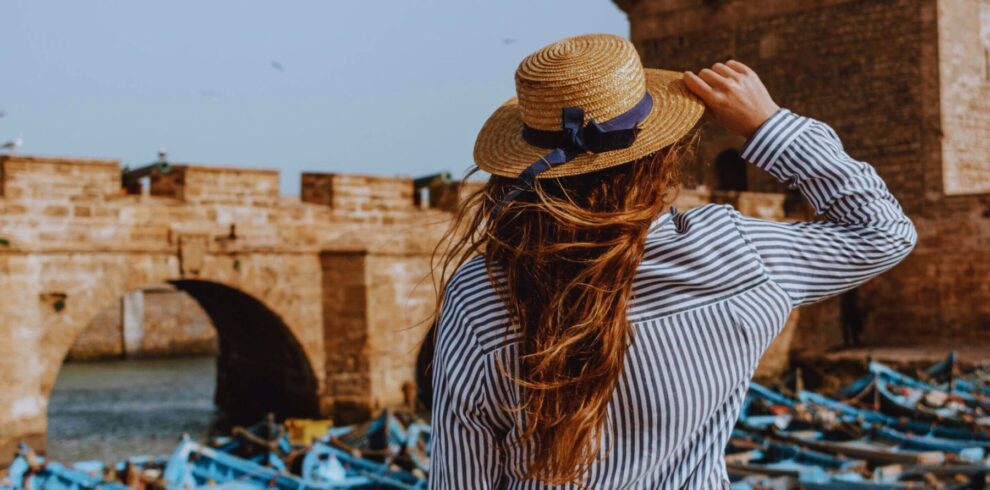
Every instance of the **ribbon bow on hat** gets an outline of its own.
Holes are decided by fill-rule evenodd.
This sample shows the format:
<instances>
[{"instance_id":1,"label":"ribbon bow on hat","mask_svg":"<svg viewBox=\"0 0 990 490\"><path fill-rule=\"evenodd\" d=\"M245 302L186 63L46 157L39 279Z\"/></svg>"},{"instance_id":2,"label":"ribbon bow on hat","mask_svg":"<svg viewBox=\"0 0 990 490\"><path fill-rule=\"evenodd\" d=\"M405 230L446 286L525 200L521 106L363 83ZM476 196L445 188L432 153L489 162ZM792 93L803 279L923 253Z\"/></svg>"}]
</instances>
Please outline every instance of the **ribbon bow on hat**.
<instances>
[{"instance_id":1,"label":"ribbon bow on hat","mask_svg":"<svg viewBox=\"0 0 990 490\"><path fill-rule=\"evenodd\" d=\"M592 119L584 126L584 110L579 107L563 107L562 112L562 129L558 131L539 130L524 124L522 135L527 143L536 147L552 149L552 151L530 165L517 178L515 188L505 195L499 207L515 199L523 192L532 188L539 174L585 153L598 153L631 147L639 131L637 125L649 115L653 107L653 101L648 91L639 102L629 110L610 120L600 123Z\"/></svg>"}]
</instances>

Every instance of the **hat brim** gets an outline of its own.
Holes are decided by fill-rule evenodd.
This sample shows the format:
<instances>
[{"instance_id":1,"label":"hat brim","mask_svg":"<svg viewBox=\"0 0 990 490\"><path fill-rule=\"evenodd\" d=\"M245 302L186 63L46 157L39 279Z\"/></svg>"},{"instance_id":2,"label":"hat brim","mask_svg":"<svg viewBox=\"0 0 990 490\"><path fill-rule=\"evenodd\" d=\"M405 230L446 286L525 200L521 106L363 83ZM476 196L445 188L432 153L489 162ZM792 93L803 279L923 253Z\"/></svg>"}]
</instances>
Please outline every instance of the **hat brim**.
<instances>
[{"instance_id":1,"label":"hat brim","mask_svg":"<svg viewBox=\"0 0 990 490\"><path fill-rule=\"evenodd\" d=\"M633 145L627 148L595 154L591 153L584 154L540 174L538 178L550 178L588 173L629 162L671 145L691 131L704 112L704 104L683 84L681 72L646 68L645 73L646 87L653 99L653 107L649 115L639 126L640 130ZM479 168L495 175L514 177L552 150L529 145L522 137L523 122L522 113L515 97L498 108L488 119L479 133L474 147L474 159Z\"/></svg>"}]
</instances>

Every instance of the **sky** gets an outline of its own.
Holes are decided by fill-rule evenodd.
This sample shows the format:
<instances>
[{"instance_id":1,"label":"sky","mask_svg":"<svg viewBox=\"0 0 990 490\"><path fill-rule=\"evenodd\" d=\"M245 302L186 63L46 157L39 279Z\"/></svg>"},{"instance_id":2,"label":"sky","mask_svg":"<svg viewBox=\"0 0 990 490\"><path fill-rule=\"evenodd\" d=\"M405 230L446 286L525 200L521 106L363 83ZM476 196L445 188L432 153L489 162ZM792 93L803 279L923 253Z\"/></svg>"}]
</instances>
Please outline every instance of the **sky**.
<instances>
[{"instance_id":1,"label":"sky","mask_svg":"<svg viewBox=\"0 0 990 490\"><path fill-rule=\"evenodd\" d=\"M460 177L471 165L474 137L489 114L514 93L513 75L517 64L528 54L557 39L593 31L628 36L628 18L609 0L470 0L290 1L176 0L165 2L46 0L4 1L0 48L0 143L22 136L21 154L76 156L117 159L131 167L153 161L163 146L170 162L280 169L283 194L298 194L301 171L343 172L418 176L448 170Z\"/></svg>"}]
</instances>

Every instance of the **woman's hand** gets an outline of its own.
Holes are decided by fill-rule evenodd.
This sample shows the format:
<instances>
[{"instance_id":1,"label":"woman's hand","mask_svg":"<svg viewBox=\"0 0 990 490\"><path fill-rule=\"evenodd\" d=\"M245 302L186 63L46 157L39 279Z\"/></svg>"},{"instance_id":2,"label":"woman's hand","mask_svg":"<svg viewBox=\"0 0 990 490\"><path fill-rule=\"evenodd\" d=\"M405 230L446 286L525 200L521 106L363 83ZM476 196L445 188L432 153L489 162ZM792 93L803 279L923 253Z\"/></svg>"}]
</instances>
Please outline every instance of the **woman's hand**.
<instances>
[{"instance_id":1,"label":"woman's hand","mask_svg":"<svg viewBox=\"0 0 990 490\"><path fill-rule=\"evenodd\" d=\"M689 71L684 73L684 82L693 93L702 99L717 121L730 130L748 138L752 136L761 125L780 108L771 98L765 86L754 71L738 61L731 60L726 63L716 63L709 69L704 69L697 75Z\"/></svg>"}]
</instances>

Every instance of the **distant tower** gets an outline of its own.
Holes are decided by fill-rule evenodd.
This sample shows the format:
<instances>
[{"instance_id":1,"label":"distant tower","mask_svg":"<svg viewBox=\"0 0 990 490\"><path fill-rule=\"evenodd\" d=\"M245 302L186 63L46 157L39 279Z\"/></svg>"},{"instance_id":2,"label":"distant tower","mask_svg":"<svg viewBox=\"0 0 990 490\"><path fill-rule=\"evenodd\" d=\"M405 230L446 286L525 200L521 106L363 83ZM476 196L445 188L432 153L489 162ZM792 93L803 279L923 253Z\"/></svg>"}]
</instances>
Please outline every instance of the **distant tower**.
<instances>
[{"instance_id":1,"label":"distant tower","mask_svg":"<svg viewBox=\"0 0 990 490\"><path fill-rule=\"evenodd\" d=\"M759 73L780 105L827 122L838 132L851 156L873 163L916 224L921 239L915 253L893 271L862 288L858 300L870 311L863 336L863 343L957 339L990 340L986 330L990 324L990 0L614 0L630 16L631 36L646 64L678 70L697 69L732 57L750 65ZM837 301L802 315L799 337L810 345L830 344L839 330ZM701 155L709 162L742 144L742 139L706 124ZM756 169L749 168L745 180L748 191L783 191L783 187ZM715 165L697 169L689 178L712 186L720 178ZM818 332L830 322L828 339Z\"/></svg>"}]
</instances>

